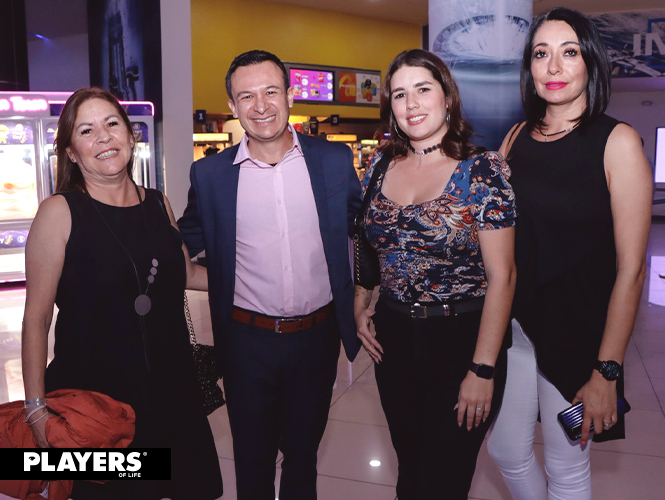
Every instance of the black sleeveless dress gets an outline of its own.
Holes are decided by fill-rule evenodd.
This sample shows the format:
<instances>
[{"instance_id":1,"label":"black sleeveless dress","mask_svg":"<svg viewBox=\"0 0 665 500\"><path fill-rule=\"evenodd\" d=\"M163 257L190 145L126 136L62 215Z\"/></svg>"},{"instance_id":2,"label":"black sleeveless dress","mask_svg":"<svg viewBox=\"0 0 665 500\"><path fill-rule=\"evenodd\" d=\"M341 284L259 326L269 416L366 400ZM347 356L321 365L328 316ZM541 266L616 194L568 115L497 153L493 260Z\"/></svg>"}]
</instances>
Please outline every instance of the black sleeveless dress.
<instances>
[{"instance_id":1,"label":"black sleeveless dress","mask_svg":"<svg viewBox=\"0 0 665 500\"><path fill-rule=\"evenodd\" d=\"M530 137L527 127L523 127L515 140L507 159L512 171L510 181L514 189L518 214L516 233L517 286L514 307L514 314L535 346L538 368L568 401L572 401L576 393L590 378L599 350L605 326L610 297L616 278L616 255L610 199L604 168L604 151L609 136L619 122L605 114L584 128L580 126L559 140L548 142L539 142ZM594 441L621 438L624 432L623 419L619 418L619 424L595 437ZM621 378L617 389L623 393Z\"/></svg>"},{"instance_id":2,"label":"black sleeveless dress","mask_svg":"<svg viewBox=\"0 0 665 500\"><path fill-rule=\"evenodd\" d=\"M55 328L54 358L47 368L45 378L47 393L62 387L98 391L132 406L136 414L136 434L131 447L171 447L171 480L162 482L142 481L111 481L103 485L87 482L75 482L72 498L173 499L215 499L222 495L222 479L213 437L199 396L183 308L183 295L186 279L185 263L180 235L169 223L161 192L147 189L143 206L117 207L103 204L78 191L60 193L69 205L72 222L63 268L56 295L56 304L59 310ZM153 257L158 260L157 273L147 292L152 304L151 310L141 319L133 307L140 288L145 293Z\"/></svg>"}]
</instances>

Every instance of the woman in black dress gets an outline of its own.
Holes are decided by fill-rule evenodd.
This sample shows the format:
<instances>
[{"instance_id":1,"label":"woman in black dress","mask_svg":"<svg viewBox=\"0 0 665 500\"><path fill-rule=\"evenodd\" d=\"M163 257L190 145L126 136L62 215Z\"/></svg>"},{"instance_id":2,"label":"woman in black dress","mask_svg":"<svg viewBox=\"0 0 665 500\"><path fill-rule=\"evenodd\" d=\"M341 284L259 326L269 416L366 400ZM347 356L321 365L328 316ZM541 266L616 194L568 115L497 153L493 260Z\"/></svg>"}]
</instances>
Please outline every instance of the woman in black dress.
<instances>
[{"instance_id":1,"label":"woman in black dress","mask_svg":"<svg viewBox=\"0 0 665 500\"><path fill-rule=\"evenodd\" d=\"M51 391L64 388L96 391L133 406L136 416L136 430L132 448L171 448L171 481L111 481L102 485L90 482L74 482L73 499L215 499L222 495L222 482L213 437L198 394L183 307L183 292L186 287L207 290L207 270L192 264L180 238L168 200L160 192L136 186L131 178L135 142L127 115L114 96L99 88L87 88L76 91L67 101L60 116L55 144L58 160L57 194L43 201L34 220L26 247L26 305L23 326L22 362L27 407L42 400ZM40 448L49 446L45 433L48 407L31 414L32 431ZM55 357L47 367L47 338L55 303L59 310L55 328Z\"/></svg>"},{"instance_id":2,"label":"woman in black dress","mask_svg":"<svg viewBox=\"0 0 665 500\"><path fill-rule=\"evenodd\" d=\"M646 249L651 217L652 177L637 133L631 127L604 114L610 95L610 67L602 39L592 21L575 11L559 7L537 18L531 28L523 55L521 79L522 101L528 119L519 132L516 124L499 151L508 154L519 215L516 233L517 290L514 308L513 345L508 352L508 376L504 400L489 440L489 449L516 500L574 499L591 500L588 431L593 421L596 441L623 437L623 421L617 414L617 394L622 392L621 367L633 327L646 272ZM584 421L581 441L570 441L557 421L557 414L579 400L584 403ZM533 447L537 418L541 421L547 478L536 460Z\"/></svg>"},{"instance_id":3,"label":"woman in black dress","mask_svg":"<svg viewBox=\"0 0 665 500\"><path fill-rule=\"evenodd\" d=\"M381 93L381 118L392 137L380 146L365 175L364 190L374 171L381 172L374 188L367 193L370 201L364 216L367 238L379 255L381 278L376 314L370 307L372 291L357 285L354 307L359 339L376 363L375 368L378 388L399 462L397 493L400 500L466 500L473 476L478 452L501 401L506 376L504 339L515 283L513 252L515 215L513 191L507 181L508 167L497 152L486 152L469 142L473 130L462 117L458 89L447 67L436 55L418 48L399 54L388 68ZM368 328L373 320L376 334Z\"/></svg>"}]
</instances>

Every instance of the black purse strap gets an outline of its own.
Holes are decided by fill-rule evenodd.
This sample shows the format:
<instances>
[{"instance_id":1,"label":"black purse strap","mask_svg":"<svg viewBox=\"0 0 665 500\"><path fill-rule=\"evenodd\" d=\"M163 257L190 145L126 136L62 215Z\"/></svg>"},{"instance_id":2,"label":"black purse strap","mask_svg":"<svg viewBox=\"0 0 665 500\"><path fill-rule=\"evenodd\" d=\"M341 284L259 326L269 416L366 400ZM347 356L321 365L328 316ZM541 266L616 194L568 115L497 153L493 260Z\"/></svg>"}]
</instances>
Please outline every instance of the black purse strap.
<instances>
[{"instance_id":1,"label":"black purse strap","mask_svg":"<svg viewBox=\"0 0 665 500\"><path fill-rule=\"evenodd\" d=\"M356 225L359 227L369 204L372 192L376 185L380 176L384 174L391 160L385 154L376 164L364 195L360 210L355 220Z\"/></svg>"}]
</instances>

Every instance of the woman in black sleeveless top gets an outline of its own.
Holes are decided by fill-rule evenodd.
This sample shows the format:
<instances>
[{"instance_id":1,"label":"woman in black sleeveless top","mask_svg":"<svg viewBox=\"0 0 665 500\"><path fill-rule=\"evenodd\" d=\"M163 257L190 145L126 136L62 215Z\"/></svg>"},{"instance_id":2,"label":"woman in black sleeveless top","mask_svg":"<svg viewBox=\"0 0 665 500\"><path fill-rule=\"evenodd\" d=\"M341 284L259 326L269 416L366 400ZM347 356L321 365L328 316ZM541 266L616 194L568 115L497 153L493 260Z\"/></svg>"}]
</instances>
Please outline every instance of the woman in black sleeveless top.
<instances>
[{"instance_id":1,"label":"woman in black sleeveless top","mask_svg":"<svg viewBox=\"0 0 665 500\"><path fill-rule=\"evenodd\" d=\"M489 451L500 468L515 500L591 499L588 430L593 422L596 441L623 437L623 419L617 415L617 393L622 394L621 367L633 327L646 270L646 251L650 222L652 191L651 171L643 153L639 136L631 127L605 115L610 93L610 65L601 39L592 21L575 11L560 7L534 20L523 55L521 82L522 99L527 118L524 127L515 126L501 148L511 168L518 213L516 232L517 289L513 312L513 346L508 352L508 375L505 397L489 441ZM584 403L584 421L581 441L570 441L557 421L557 414L579 400ZM547 479L534 457L533 443L537 417L541 418Z\"/></svg>"},{"instance_id":2,"label":"woman in black sleeveless top","mask_svg":"<svg viewBox=\"0 0 665 500\"><path fill-rule=\"evenodd\" d=\"M214 440L198 393L183 307L183 292L186 287L207 290L207 270L191 263L178 232L168 200L159 191L137 187L131 179L134 143L130 121L115 97L100 88L80 89L69 98L59 120L56 144L58 159L57 194L43 201L32 226L26 248L26 303L23 334L23 371L26 401L43 401L45 394L57 389L78 389L100 392L133 407L137 420L132 448L171 448L171 481L110 481L104 484L75 480L72 499L213 499L222 496L222 481ZM29 416L29 423L39 447L49 447L45 431L49 408L43 408ZM55 328L54 360L46 368L47 338L55 303L59 310Z\"/></svg>"}]
</instances>

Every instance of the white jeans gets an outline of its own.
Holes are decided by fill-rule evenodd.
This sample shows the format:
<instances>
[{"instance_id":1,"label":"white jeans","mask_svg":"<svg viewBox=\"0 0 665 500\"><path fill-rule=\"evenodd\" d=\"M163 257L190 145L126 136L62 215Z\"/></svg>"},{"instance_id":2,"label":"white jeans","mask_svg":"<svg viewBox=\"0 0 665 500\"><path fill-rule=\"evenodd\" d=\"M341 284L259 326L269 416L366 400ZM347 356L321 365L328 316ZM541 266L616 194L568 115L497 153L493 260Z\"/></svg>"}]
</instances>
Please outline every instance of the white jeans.
<instances>
[{"instance_id":1,"label":"white jeans","mask_svg":"<svg viewBox=\"0 0 665 500\"><path fill-rule=\"evenodd\" d=\"M508 370L506 388L502 406L495 421L488 440L488 450L501 472L514 500L591 500L591 478L589 456L590 442L582 447L580 441L570 441L557 420L557 414L571 405L537 368L534 348L517 321L512 320L513 345L508 351ZM543 471L536 459L533 445L537 420L539 412L543 437L546 481Z\"/></svg>"}]
</instances>

